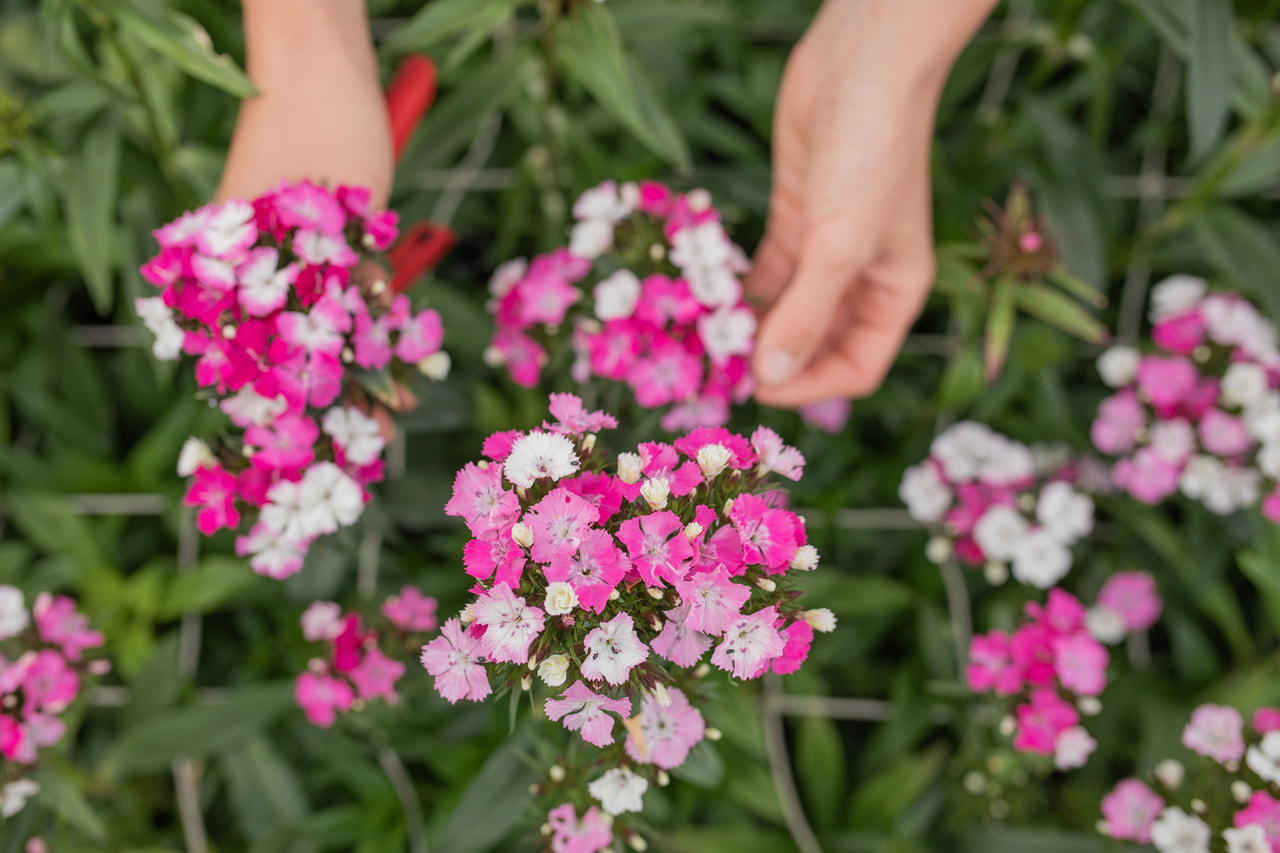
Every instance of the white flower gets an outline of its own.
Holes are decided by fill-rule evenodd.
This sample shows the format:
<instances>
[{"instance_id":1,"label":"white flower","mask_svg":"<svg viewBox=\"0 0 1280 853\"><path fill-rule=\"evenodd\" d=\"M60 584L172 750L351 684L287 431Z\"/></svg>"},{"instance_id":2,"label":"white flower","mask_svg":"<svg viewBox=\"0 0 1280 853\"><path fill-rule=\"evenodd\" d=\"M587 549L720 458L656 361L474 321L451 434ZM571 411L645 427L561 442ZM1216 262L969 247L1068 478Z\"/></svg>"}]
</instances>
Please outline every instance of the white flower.
<instances>
[{"instance_id":1,"label":"white flower","mask_svg":"<svg viewBox=\"0 0 1280 853\"><path fill-rule=\"evenodd\" d=\"M574 588L566 582L551 582L546 589L544 607L545 612L549 615L557 616L567 614L577 607L579 602Z\"/></svg>"},{"instance_id":2,"label":"white flower","mask_svg":"<svg viewBox=\"0 0 1280 853\"><path fill-rule=\"evenodd\" d=\"M8 585L0 585L0 640L15 636L30 625L30 617L24 599L23 593L15 587Z\"/></svg>"},{"instance_id":3,"label":"white flower","mask_svg":"<svg viewBox=\"0 0 1280 853\"><path fill-rule=\"evenodd\" d=\"M364 509L363 491L358 483L337 466L329 462L319 462L307 469L299 486L298 504L300 511L302 535L308 537L335 532L338 528L353 525Z\"/></svg>"},{"instance_id":4,"label":"white flower","mask_svg":"<svg viewBox=\"0 0 1280 853\"><path fill-rule=\"evenodd\" d=\"M512 528L511 533L512 539L520 546L527 549L531 547L534 541L534 534L531 528L522 522L517 522Z\"/></svg>"},{"instance_id":5,"label":"white flower","mask_svg":"<svg viewBox=\"0 0 1280 853\"><path fill-rule=\"evenodd\" d=\"M518 486L530 488L537 479L549 477L553 480L558 480L578 470L579 463L573 443L562 434L534 431L514 441L504 465L504 473L509 481Z\"/></svg>"},{"instance_id":6,"label":"white flower","mask_svg":"<svg viewBox=\"0 0 1280 853\"><path fill-rule=\"evenodd\" d=\"M563 654L555 654L541 661L538 667L538 675L547 686L556 687L563 685L566 680L569 663L569 658Z\"/></svg>"},{"instance_id":7,"label":"white flower","mask_svg":"<svg viewBox=\"0 0 1280 853\"><path fill-rule=\"evenodd\" d=\"M615 686L625 683L632 668L647 659L650 650L636 635L632 618L629 614L620 613L611 620L604 622L587 634L584 643L586 656L581 665L581 671L584 678L595 680L602 679Z\"/></svg>"},{"instance_id":8,"label":"white flower","mask_svg":"<svg viewBox=\"0 0 1280 853\"><path fill-rule=\"evenodd\" d=\"M1256 456L1256 464L1261 473L1272 479L1280 479L1280 436L1277 439L1261 447Z\"/></svg>"},{"instance_id":9,"label":"white flower","mask_svg":"<svg viewBox=\"0 0 1280 853\"><path fill-rule=\"evenodd\" d=\"M1225 402L1245 409L1262 398L1268 390L1268 380L1266 370L1258 365L1246 362L1236 362L1228 366L1221 381L1220 390L1220 398Z\"/></svg>"},{"instance_id":10,"label":"white flower","mask_svg":"<svg viewBox=\"0 0 1280 853\"><path fill-rule=\"evenodd\" d=\"M278 270L278 251L273 248L264 248L253 253L250 260L239 267L237 273L239 287L236 296L248 315L255 317L265 317L285 305L290 288L297 279L298 267L292 263Z\"/></svg>"},{"instance_id":11,"label":"white flower","mask_svg":"<svg viewBox=\"0 0 1280 853\"><path fill-rule=\"evenodd\" d=\"M614 226L607 220L584 220L574 225L571 232L569 248L569 252L577 257L592 260L598 257L612 246Z\"/></svg>"},{"instance_id":12,"label":"white flower","mask_svg":"<svg viewBox=\"0 0 1280 853\"><path fill-rule=\"evenodd\" d=\"M1094 522L1094 504L1089 497L1076 491L1069 483L1056 481L1048 484L1042 489L1036 507L1036 517L1048 534L1064 544L1069 544L1087 535L1092 531Z\"/></svg>"},{"instance_id":13,"label":"white flower","mask_svg":"<svg viewBox=\"0 0 1280 853\"><path fill-rule=\"evenodd\" d=\"M1120 388L1128 385L1134 381L1140 360L1140 354L1134 347L1118 345L1110 348L1101 355L1097 361L1097 368L1104 383L1113 388Z\"/></svg>"},{"instance_id":14,"label":"white flower","mask_svg":"<svg viewBox=\"0 0 1280 853\"><path fill-rule=\"evenodd\" d=\"M510 260L500 265L494 272L489 283L489 290L492 297L499 300L508 293L524 278L528 268L528 262L523 257Z\"/></svg>"},{"instance_id":15,"label":"white flower","mask_svg":"<svg viewBox=\"0 0 1280 853\"><path fill-rule=\"evenodd\" d=\"M1085 626L1093 637L1104 644L1113 645L1124 639L1127 633L1127 626L1122 616L1109 608L1098 606L1094 606L1087 611L1085 619Z\"/></svg>"},{"instance_id":16,"label":"white flower","mask_svg":"<svg viewBox=\"0 0 1280 853\"><path fill-rule=\"evenodd\" d=\"M1164 759L1158 763L1154 769L1154 774L1160 783L1170 790L1178 789L1185 777L1185 768L1182 763L1174 759Z\"/></svg>"},{"instance_id":17,"label":"white flower","mask_svg":"<svg viewBox=\"0 0 1280 853\"><path fill-rule=\"evenodd\" d=\"M643 807L642 798L648 787L648 782L642 777L638 776L626 768L614 768L605 772L603 776L588 785L589 794L599 801L606 812L615 816L628 812L640 812Z\"/></svg>"},{"instance_id":18,"label":"white flower","mask_svg":"<svg viewBox=\"0 0 1280 853\"><path fill-rule=\"evenodd\" d=\"M613 223L625 217L631 212L633 203L629 198L630 193L624 192L620 194L616 182L609 180L583 192L575 202L572 212L575 218L581 220L603 220Z\"/></svg>"},{"instance_id":19,"label":"white flower","mask_svg":"<svg viewBox=\"0 0 1280 853\"><path fill-rule=\"evenodd\" d=\"M200 467L212 467L218 464L208 445L194 437L189 437L184 443L179 455L177 465L177 474L182 477L192 476Z\"/></svg>"},{"instance_id":20,"label":"white flower","mask_svg":"<svg viewBox=\"0 0 1280 853\"><path fill-rule=\"evenodd\" d=\"M419 361L416 366L419 372L428 378L437 381L442 381L448 377L451 369L451 358L447 352L440 350Z\"/></svg>"},{"instance_id":21,"label":"white flower","mask_svg":"<svg viewBox=\"0 0 1280 853\"><path fill-rule=\"evenodd\" d=\"M1063 730L1056 738L1054 744L1054 763L1056 768L1060 770L1067 770L1082 767L1096 748L1098 744L1083 727L1076 725Z\"/></svg>"},{"instance_id":22,"label":"white flower","mask_svg":"<svg viewBox=\"0 0 1280 853\"><path fill-rule=\"evenodd\" d=\"M698 333L708 355L715 364L723 364L732 357L749 355L752 351L757 322L754 313L746 308L736 308L723 306L712 313L704 315L697 320Z\"/></svg>"},{"instance_id":23,"label":"white flower","mask_svg":"<svg viewBox=\"0 0 1280 853\"><path fill-rule=\"evenodd\" d=\"M39 792L39 785L34 780L24 778L8 783L0 792L0 817L9 818L19 813L25 807L27 800Z\"/></svg>"},{"instance_id":24,"label":"white flower","mask_svg":"<svg viewBox=\"0 0 1280 853\"><path fill-rule=\"evenodd\" d=\"M1013 577L1023 583L1042 589L1049 589L1065 576L1071 567L1072 557L1069 549L1043 529L1035 529L1026 534L1017 545L1011 568Z\"/></svg>"},{"instance_id":25,"label":"white flower","mask_svg":"<svg viewBox=\"0 0 1280 853\"><path fill-rule=\"evenodd\" d=\"M704 306L713 309L737 304L741 296L741 284L732 271L723 267L690 267L683 270L685 279L689 284L691 293Z\"/></svg>"},{"instance_id":26,"label":"white flower","mask_svg":"<svg viewBox=\"0 0 1280 853\"><path fill-rule=\"evenodd\" d=\"M1259 824L1251 824L1241 828L1225 828L1222 836L1227 843L1227 853L1270 853L1271 849L1263 826Z\"/></svg>"},{"instance_id":27,"label":"white flower","mask_svg":"<svg viewBox=\"0 0 1280 853\"><path fill-rule=\"evenodd\" d=\"M806 611L801 614L802 619L818 632L827 633L834 631L837 625L837 619L829 608L820 608Z\"/></svg>"},{"instance_id":28,"label":"white flower","mask_svg":"<svg viewBox=\"0 0 1280 853\"><path fill-rule=\"evenodd\" d=\"M153 354L157 359L169 361L179 359L186 334L174 319L172 311L165 305L161 297L135 298L135 311L149 331L154 335Z\"/></svg>"},{"instance_id":29,"label":"white flower","mask_svg":"<svg viewBox=\"0 0 1280 853\"><path fill-rule=\"evenodd\" d=\"M708 481L713 479L723 472L732 458L731 452L721 444L708 444L699 449L696 460L704 476Z\"/></svg>"},{"instance_id":30,"label":"white flower","mask_svg":"<svg viewBox=\"0 0 1280 853\"><path fill-rule=\"evenodd\" d=\"M358 466L366 466L377 460L386 444L378 422L354 407L336 407L329 410L325 415L322 422L322 429L342 448L346 462Z\"/></svg>"},{"instance_id":31,"label":"white flower","mask_svg":"<svg viewBox=\"0 0 1280 853\"><path fill-rule=\"evenodd\" d=\"M1280 732L1273 731L1265 734L1259 744L1248 749L1245 758L1246 765L1257 775L1268 782L1280 784Z\"/></svg>"},{"instance_id":32,"label":"white flower","mask_svg":"<svg viewBox=\"0 0 1280 853\"><path fill-rule=\"evenodd\" d=\"M1013 559L1023 540L1029 533L1029 523L1015 508L1005 505L997 505L988 509L978 521L973 530L973 538L987 560L1006 561Z\"/></svg>"},{"instance_id":33,"label":"white flower","mask_svg":"<svg viewBox=\"0 0 1280 853\"><path fill-rule=\"evenodd\" d=\"M1280 392L1267 392L1244 410L1243 416L1247 430L1254 439L1262 443L1275 442L1280 436Z\"/></svg>"},{"instance_id":34,"label":"white flower","mask_svg":"<svg viewBox=\"0 0 1280 853\"><path fill-rule=\"evenodd\" d=\"M342 613L341 606L335 602L321 601L314 601L304 612L301 618L301 626L304 637L311 642L318 642L335 638L342 631Z\"/></svg>"},{"instance_id":35,"label":"white flower","mask_svg":"<svg viewBox=\"0 0 1280 853\"><path fill-rule=\"evenodd\" d=\"M735 305L741 294L741 286L734 274L735 256L732 245L719 221L709 221L683 228L672 236L669 258L683 273L695 298L707 308Z\"/></svg>"},{"instance_id":36,"label":"white flower","mask_svg":"<svg viewBox=\"0 0 1280 853\"><path fill-rule=\"evenodd\" d=\"M819 552L814 545L807 544L799 547L790 562L790 568L802 571L811 571L817 568L820 558Z\"/></svg>"},{"instance_id":37,"label":"white flower","mask_svg":"<svg viewBox=\"0 0 1280 853\"><path fill-rule=\"evenodd\" d=\"M243 244L245 238L254 227L253 223L255 215L254 207L247 202L239 199L232 199L220 205L214 205L200 235L201 245L210 253L219 257L225 256L238 245Z\"/></svg>"},{"instance_id":38,"label":"white flower","mask_svg":"<svg viewBox=\"0 0 1280 853\"><path fill-rule=\"evenodd\" d=\"M1163 810L1151 827L1150 835L1152 844L1162 853L1209 853L1210 830L1206 823L1198 817L1188 814L1178 807L1168 807Z\"/></svg>"},{"instance_id":39,"label":"white flower","mask_svg":"<svg viewBox=\"0 0 1280 853\"><path fill-rule=\"evenodd\" d=\"M278 505L269 504L263 508L261 520L247 535L238 539L236 543L237 555L251 555L250 565L254 572L278 580L290 576L301 568L310 540L296 535L288 535L272 525L278 521L270 516L267 509L280 510Z\"/></svg>"},{"instance_id":40,"label":"white flower","mask_svg":"<svg viewBox=\"0 0 1280 853\"><path fill-rule=\"evenodd\" d=\"M643 460L638 454L625 452L618 455L618 479L622 482L628 484L634 484L638 482L643 472Z\"/></svg>"},{"instance_id":41,"label":"white flower","mask_svg":"<svg viewBox=\"0 0 1280 853\"><path fill-rule=\"evenodd\" d=\"M665 477L647 478L639 492L651 509L656 510L664 509L667 505L671 485Z\"/></svg>"},{"instance_id":42,"label":"white flower","mask_svg":"<svg viewBox=\"0 0 1280 853\"><path fill-rule=\"evenodd\" d=\"M605 321L628 318L633 315L641 293L641 283L634 273L626 269L620 269L597 284L594 289L595 313L600 320Z\"/></svg>"},{"instance_id":43,"label":"white flower","mask_svg":"<svg viewBox=\"0 0 1280 853\"><path fill-rule=\"evenodd\" d=\"M1182 312L1192 307L1204 297L1207 291L1207 285L1204 279L1186 275L1173 275L1152 287L1150 298L1150 318L1153 323L1165 318Z\"/></svg>"},{"instance_id":44,"label":"white flower","mask_svg":"<svg viewBox=\"0 0 1280 853\"><path fill-rule=\"evenodd\" d=\"M940 521L952 504L952 492L932 464L927 462L909 468L905 471L898 493L900 498L906 505L911 518L923 524L932 524Z\"/></svg>"},{"instance_id":45,"label":"white flower","mask_svg":"<svg viewBox=\"0 0 1280 853\"><path fill-rule=\"evenodd\" d=\"M221 409L235 425L244 428L256 425L261 426L270 425L288 409L288 403L282 394L272 398L263 397L247 385L233 395L223 400L220 404Z\"/></svg>"},{"instance_id":46,"label":"white flower","mask_svg":"<svg viewBox=\"0 0 1280 853\"><path fill-rule=\"evenodd\" d=\"M953 483L968 482L978 475L980 463L986 459L997 435L987 426L972 421L964 421L954 425L936 437L931 446L930 455L942 465L946 479Z\"/></svg>"},{"instance_id":47,"label":"white flower","mask_svg":"<svg viewBox=\"0 0 1280 853\"><path fill-rule=\"evenodd\" d=\"M1036 460L1029 447L1020 442L1014 441L995 434L989 446L987 457L982 463L977 477L984 483L995 486L1015 485L1032 479L1036 471Z\"/></svg>"},{"instance_id":48,"label":"white flower","mask_svg":"<svg viewBox=\"0 0 1280 853\"><path fill-rule=\"evenodd\" d=\"M1150 444L1153 450L1166 461L1174 465L1181 465L1193 454L1196 448L1195 430L1186 419L1177 418L1165 421L1159 421L1152 426L1150 432Z\"/></svg>"}]
</instances>

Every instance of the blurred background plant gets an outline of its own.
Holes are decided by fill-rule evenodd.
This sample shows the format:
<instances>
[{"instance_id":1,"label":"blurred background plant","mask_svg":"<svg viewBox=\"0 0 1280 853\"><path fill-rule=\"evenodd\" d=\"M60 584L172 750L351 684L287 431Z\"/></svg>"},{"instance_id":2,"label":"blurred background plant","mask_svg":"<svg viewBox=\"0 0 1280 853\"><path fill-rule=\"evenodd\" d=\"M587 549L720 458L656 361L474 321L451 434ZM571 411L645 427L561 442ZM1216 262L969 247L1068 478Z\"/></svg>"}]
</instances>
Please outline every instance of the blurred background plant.
<instances>
[{"instance_id":1,"label":"blurred background plant","mask_svg":"<svg viewBox=\"0 0 1280 853\"><path fill-rule=\"evenodd\" d=\"M429 0L369 0L386 74L404 55L425 50L439 62L441 96L403 157L394 200L406 218L449 223L461 240L423 288L444 316L455 374L409 417L363 531L316 549L304 572L283 585L251 575L221 538L198 546L173 468L182 439L212 425L185 372L152 362L130 305L146 290L135 268L153 250L149 230L211 196L245 80L235 61L243 48L236 8L209 0L0 0L0 583L73 592L107 636L117 673L91 695L74 742L43 769L37 805L0 827L0 850L40 832L55 850L524 850L542 818L525 810L540 748L526 721L509 741L505 713L447 707L410 677L402 701L326 731L308 727L292 700L292 678L308 656L296 617L315 598L371 600L413 582L454 612L464 594L456 568L465 534L441 513L454 472L489 431L533 425L544 403L542 392L518 389L481 365L489 332L483 284L496 261L563 243L570 199L599 180L656 177L711 190L739 244L754 246L766 211L772 102L787 53L818 5L808 0ZM834 438L808 431L788 412L743 413L772 425L816 462L795 495L824 558L808 592L841 618L839 633L819 640L804 672L756 692L735 687L707 719L725 734L648 802L661 850L1095 851L1097 804L1112 780L1173 753L1190 706L1208 700L1251 706L1280 699L1280 533L1250 517L1220 521L1189 505L1166 509L1104 504L1105 531L1072 573L1086 600L1119 567L1153 571L1167 603L1164 620L1135 642L1093 728L1101 748L1084 771L1027 784L1046 771L997 746L957 673L956 628L971 616L948 610L943 581L895 496L902 469L922 458L939 421L976 417L1019 439L1087 447L1087 429L1101 392L1086 341L1135 341L1143 330L1146 287L1153 276L1187 271L1243 290L1280 320L1280 107L1272 78L1280 62L1280 4L1271 0L1008 0L958 62L942 102L934 167L940 287L888 381ZM1011 626L1027 592L975 587L972 620L978 630ZM1020 269L997 251L1016 232L1021 250L1047 262ZM1026 187L983 232L980 211L1019 183Z\"/></svg>"}]
</instances>

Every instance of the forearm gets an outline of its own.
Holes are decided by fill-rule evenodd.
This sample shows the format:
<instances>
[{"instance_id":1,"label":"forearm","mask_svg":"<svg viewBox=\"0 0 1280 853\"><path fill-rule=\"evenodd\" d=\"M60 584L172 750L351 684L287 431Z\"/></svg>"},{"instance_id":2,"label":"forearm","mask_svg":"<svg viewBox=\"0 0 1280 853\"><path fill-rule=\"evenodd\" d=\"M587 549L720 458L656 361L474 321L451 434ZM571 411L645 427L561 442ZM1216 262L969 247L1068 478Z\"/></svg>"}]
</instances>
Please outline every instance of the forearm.
<instances>
[{"instance_id":1,"label":"forearm","mask_svg":"<svg viewBox=\"0 0 1280 853\"><path fill-rule=\"evenodd\" d=\"M254 196L285 180L309 179L334 184L357 184L371 188L375 205L385 205L391 183L389 132L363 0L245 0L246 70L261 94L243 101L218 194L220 198ZM367 156L351 154L367 150Z\"/></svg>"}]
</instances>

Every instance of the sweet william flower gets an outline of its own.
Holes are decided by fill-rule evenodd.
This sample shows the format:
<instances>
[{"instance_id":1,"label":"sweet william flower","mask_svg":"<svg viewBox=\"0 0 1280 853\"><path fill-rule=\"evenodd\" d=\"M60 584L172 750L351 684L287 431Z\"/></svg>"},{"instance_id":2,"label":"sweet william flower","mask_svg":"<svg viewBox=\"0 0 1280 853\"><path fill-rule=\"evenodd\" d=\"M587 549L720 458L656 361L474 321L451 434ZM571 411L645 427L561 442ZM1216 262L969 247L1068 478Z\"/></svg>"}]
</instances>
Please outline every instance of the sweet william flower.
<instances>
[{"instance_id":1,"label":"sweet william flower","mask_svg":"<svg viewBox=\"0 0 1280 853\"><path fill-rule=\"evenodd\" d=\"M183 500L184 504L200 508L197 514L197 526L204 535L210 535L224 527L233 528L239 524L240 514L235 504L237 494L236 477L218 466L197 468L193 482Z\"/></svg>"},{"instance_id":2,"label":"sweet william flower","mask_svg":"<svg viewBox=\"0 0 1280 853\"><path fill-rule=\"evenodd\" d=\"M1032 692L1031 702L1017 707L1018 731L1013 743L1015 749L1047 755L1054 755L1054 747L1060 734L1078 724L1079 716L1074 707L1060 698L1054 690L1047 688L1038 688Z\"/></svg>"},{"instance_id":3,"label":"sweet william flower","mask_svg":"<svg viewBox=\"0 0 1280 853\"><path fill-rule=\"evenodd\" d=\"M436 599L424 595L416 587L405 585L398 594L391 596L383 603L381 610L384 616L397 627L406 632L426 632L434 630L437 625L436 613L438 605Z\"/></svg>"},{"instance_id":4,"label":"sweet william flower","mask_svg":"<svg viewBox=\"0 0 1280 853\"><path fill-rule=\"evenodd\" d=\"M562 686L566 680L570 660L565 654L554 654L539 662L537 671L539 676L546 685L553 687Z\"/></svg>"},{"instance_id":5,"label":"sweet william flower","mask_svg":"<svg viewBox=\"0 0 1280 853\"><path fill-rule=\"evenodd\" d=\"M345 681L323 674L304 672L297 677L295 692L295 700L312 724L326 728L331 727L335 721L337 713L349 710L355 697L354 691Z\"/></svg>"},{"instance_id":6,"label":"sweet william flower","mask_svg":"<svg viewBox=\"0 0 1280 853\"><path fill-rule=\"evenodd\" d=\"M782 633L785 643L783 650L780 655L772 659L771 668L774 673L780 675L790 674L799 670L809 653L814 636L814 628L803 620L792 622Z\"/></svg>"},{"instance_id":7,"label":"sweet william flower","mask_svg":"<svg viewBox=\"0 0 1280 853\"><path fill-rule=\"evenodd\" d=\"M648 658L649 648L636 636L632 617L626 613L620 613L612 619L601 624L586 635L584 646L586 656L581 665L581 671L584 677L594 680L602 679L615 686L624 684L633 668Z\"/></svg>"},{"instance_id":8,"label":"sweet william flower","mask_svg":"<svg viewBox=\"0 0 1280 853\"><path fill-rule=\"evenodd\" d=\"M573 588L579 605L598 614L603 613L612 592L630 569L632 564L615 545L613 537L606 531L599 529L591 529L586 532L576 552L571 555L556 555L544 570L547 581L568 583Z\"/></svg>"},{"instance_id":9,"label":"sweet william flower","mask_svg":"<svg viewBox=\"0 0 1280 853\"><path fill-rule=\"evenodd\" d=\"M325 415L322 422L323 431L342 449L343 457L346 463L358 466L369 465L379 458L386 443L378 422L355 407L336 407L329 410Z\"/></svg>"},{"instance_id":10,"label":"sweet william flower","mask_svg":"<svg viewBox=\"0 0 1280 853\"><path fill-rule=\"evenodd\" d=\"M1262 779L1275 784L1280 784L1280 731L1270 731L1264 734L1260 743L1249 747L1245 755L1246 766Z\"/></svg>"},{"instance_id":11,"label":"sweet william flower","mask_svg":"<svg viewBox=\"0 0 1280 853\"><path fill-rule=\"evenodd\" d=\"M792 514L784 510L773 509L759 496L748 493L738 497L727 514L738 532L742 544L744 562L761 565L775 572L788 566L800 543L796 541L796 530Z\"/></svg>"},{"instance_id":12,"label":"sweet william flower","mask_svg":"<svg viewBox=\"0 0 1280 853\"><path fill-rule=\"evenodd\" d=\"M459 620L455 618L447 620L441 629L441 634L422 648L421 661L427 672L435 677L435 690L452 704L461 699L480 701L490 694L491 690L483 663L484 659L480 640L464 630Z\"/></svg>"},{"instance_id":13,"label":"sweet william flower","mask_svg":"<svg viewBox=\"0 0 1280 853\"><path fill-rule=\"evenodd\" d=\"M634 315L641 292L641 283L634 273L626 269L622 269L615 272L600 282L593 291L595 302L595 315L603 321L626 319Z\"/></svg>"},{"instance_id":14,"label":"sweet william flower","mask_svg":"<svg viewBox=\"0 0 1280 853\"><path fill-rule=\"evenodd\" d=\"M774 605L753 614L735 617L727 622L722 641L716 648L711 659L711 663L741 679L754 678L761 674L772 659L782 654L785 647L785 641L773 625L777 619L777 610Z\"/></svg>"},{"instance_id":15,"label":"sweet william flower","mask_svg":"<svg viewBox=\"0 0 1280 853\"><path fill-rule=\"evenodd\" d=\"M535 562L548 563L555 557L569 556L575 553L588 529L598 521L598 512L594 506L565 488L556 488L551 491L522 518L534 535L530 554Z\"/></svg>"},{"instance_id":16,"label":"sweet william flower","mask_svg":"<svg viewBox=\"0 0 1280 853\"><path fill-rule=\"evenodd\" d=\"M1246 807L1236 812L1233 822L1240 832L1237 836L1237 844L1253 843L1257 847L1256 840L1260 835L1264 844L1257 848L1266 851L1274 850L1280 843L1280 803L1266 791L1261 790L1252 792Z\"/></svg>"},{"instance_id":17,"label":"sweet william flower","mask_svg":"<svg viewBox=\"0 0 1280 853\"><path fill-rule=\"evenodd\" d=\"M611 815L600 813L599 807L592 805L579 818L572 804L566 803L551 810L546 823L551 830L551 853L602 853L610 848L613 840Z\"/></svg>"},{"instance_id":18,"label":"sweet william flower","mask_svg":"<svg viewBox=\"0 0 1280 853\"><path fill-rule=\"evenodd\" d=\"M656 587L671 583L684 578L694 554L693 546L683 534L683 524L673 512L662 511L627 520L621 525L617 537L627 548L634 567L647 587Z\"/></svg>"},{"instance_id":19,"label":"sweet william flower","mask_svg":"<svg viewBox=\"0 0 1280 853\"><path fill-rule=\"evenodd\" d=\"M735 582L722 564L712 571L691 573L688 578L676 581L674 585L682 600L689 605L686 617L689 626L702 633L717 636L723 634L726 621L740 615L742 607L751 596L751 588Z\"/></svg>"},{"instance_id":20,"label":"sweet william flower","mask_svg":"<svg viewBox=\"0 0 1280 853\"><path fill-rule=\"evenodd\" d=\"M1139 779L1127 779L1122 781L1103 799L1101 807L1108 836L1118 840L1130 840L1145 844L1151 841L1151 826L1164 807L1164 801Z\"/></svg>"},{"instance_id":21,"label":"sweet william flower","mask_svg":"<svg viewBox=\"0 0 1280 853\"><path fill-rule=\"evenodd\" d=\"M537 479L546 478L559 480L572 474L579 469L579 461L573 443L562 435L546 432L534 431L518 439L513 443L509 454L503 465L503 470L508 480L519 487L531 488Z\"/></svg>"},{"instance_id":22,"label":"sweet william flower","mask_svg":"<svg viewBox=\"0 0 1280 853\"><path fill-rule=\"evenodd\" d=\"M58 646L67 659L74 662L80 660L84 650L101 646L104 642L103 633L88 629L88 618L77 611L75 601L65 596L54 596L46 592L42 592L37 595L32 608L32 613L40 639L49 644Z\"/></svg>"},{"instance_id":23,"label":"sweet william flower","mask_svg":"<svg viewBox=\"0 0 1280 853\"><path fill-rule=\"evenodd\" d=\"M705 735L705 722L699 711L691 705L686 695L680 689L670 688L666 691L670 700L665 705L652 695L646 696L641 705L639 720L643 744L632 734L628 735L625 746L628 755L637 762L653 764L668 771L683 764L690 751Z\"/></svg>"},{"instance_id":24,"label":"sweet william flower","mask_svg":"<svg viewBox=\"0 0 1280 853\"><path fill-rule=\"evenodd\" d=\"M648 787L648 781L626 768L612 768L588 785L588 792L600 802L603 810L615 816L627 812L640 812L643 807L642 798Z\"/></svg>"},{"instance_id":25,"label":"sweet william flower","mask_svg":"<svg viewBox=\"0 0 1280 853\"><path fill-rule=\"evenodd\" d=\"M651 642L651 647L655 653L681 667L693 667L712 645L712 638L695 630L690 626L687 616L690 606L686 601L675 609L666 611L667 618L661 631Z\"/></svg>"},{"instance_id":26,"label":"sweet william flower","mask_svg":"<svg viewBox=\"0 0 1280 853\"><path fill-rule=\"evenodd\" d=\"M510 586L504 583L499 583L475 602L475 622L486 628L480 647L485 656L493 662L510 662L522 664L527 660L529 643L542 631L544 624L544 614L541 609L527 605L524 598L515 595Z\"/></svg>"},{"instance_id":27,"label":"sweet william flower","mask_svg":"<svg viewBox=\"0 0 1280 853\"><path fill-rule=\"evenodd\" d=\"M568 731L579 731L584 740L602 748L614 743L613 727L614 721L610 713L617 714L625 719L631 714L632 704L628 698L614 699L592 692L583 681L577 681L557 699L546 699L545 710L549 719L562 722Z\"/></svg>"},{"instance_id":28,"label":"sweet william flower","mask_svg":"<svg viewBox=\"0 0 1280 853\"><path fill-rule=\"evenodd\" d=\"M501 466L491 465L483 468L468 462L455 478L452 497L445 505L446 514L463 518L473 535L477 536L505 526L520 513L520 505L517 495L503 487Z\"/></svg>"},{"instance_id":29,"label":"sweet william flower","mask_svg":"<svg viewBox=\"0 0 1280 853\"><path fill-rule=\"evenodd\" d=\"M1209 844L1211 837L1211 831L1207 824L1197 816L1189 814L1177 807L1166 807L1151 826L1150 841L1162 853L1209 853Z\"/></svg>"},{"instance_id":30,"label":"sweet william flower","mask_svg":"<svg viewBox=\"0 0 1280 853\"><path fill-rule=\"evenodd\" d=\"M797 481L801 478L805 464L804 456L796 449L785 444L777 433L767 427L760 426L753 433L750 440L752 447L758 456L760 473L765 474L772 472L793 481Z\"/></svg>"},{"instance_id":31,"label":"sweet william flower","mask_svg":"<svg viewBox=\"0 0 1280 853\"><path fill-rule=\"evenodd\" d=\"M1235 708L1210 704L1198 706L1193 712L1189 724L1183 729L1182 742L1189 749L1223 764L1242 759L1245 753L1245 744L1243 738L1243 719Z\"/></svg>"}]
</instances>

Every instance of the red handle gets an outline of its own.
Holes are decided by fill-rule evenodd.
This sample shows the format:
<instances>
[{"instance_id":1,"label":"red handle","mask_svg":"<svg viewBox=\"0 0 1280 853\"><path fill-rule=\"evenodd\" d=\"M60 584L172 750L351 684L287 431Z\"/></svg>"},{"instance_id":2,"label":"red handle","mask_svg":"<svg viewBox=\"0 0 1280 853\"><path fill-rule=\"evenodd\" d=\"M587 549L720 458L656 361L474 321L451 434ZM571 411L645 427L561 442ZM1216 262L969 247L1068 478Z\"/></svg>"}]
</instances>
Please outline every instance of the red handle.
<instances>
[{"instance_id":1,"label":"red handle","mask_svg":"<svg viewBox=\"0 0 1280 853\"><path fill-rule=\"evenodd\" d=\"M438 75L435 63L427 55L415 54L404 59L386 92L386 100L391 127L395 156L398 161L414 131L435 100Z\"/></svg>"}]
</instances>

